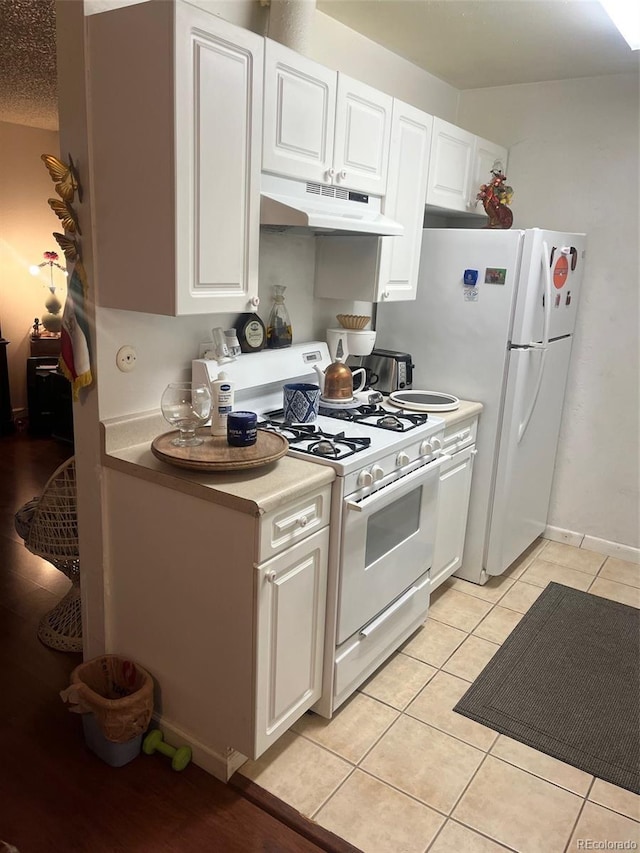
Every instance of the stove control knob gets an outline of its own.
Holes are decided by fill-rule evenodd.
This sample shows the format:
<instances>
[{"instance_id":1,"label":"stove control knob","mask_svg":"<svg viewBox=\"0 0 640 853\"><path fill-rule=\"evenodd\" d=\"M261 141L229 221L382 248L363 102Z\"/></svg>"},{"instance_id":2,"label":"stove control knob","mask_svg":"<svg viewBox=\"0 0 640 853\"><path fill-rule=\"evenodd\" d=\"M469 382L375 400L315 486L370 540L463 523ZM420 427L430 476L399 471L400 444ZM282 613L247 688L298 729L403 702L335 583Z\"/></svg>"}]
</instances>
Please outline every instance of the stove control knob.
<instances>
[{"instance_id":1,"label":"stove control knob","mask_svg":"<svg viewBox=\"0 0 640 853\"><path fill-rule=\"evenodd\" d=\"M442 442L440 438L436 437L435 437L431 439L431 444L433 451L437 451L441 450L442 446Z\"/></svg>"},{"instance_id":2,"label":"stove control knob","mask_svg":"<svg viewBox=\"0 0 640 853\"><path fill-rule=\"evenodd\" d=\"M428 456L433 454L433 448L431 442L426 440L421 443L420 448L420 456Z\"/></svg>"},{"instance_id":3,"label":"stove control knob","mask_svg":"<svg viewBox=\"0 0 640 853\"><path fill-rule=\"evenodd\" d=\"M372 474L370 470L363 469L358 476L357 482L358 486L363 487L369 486L373 484L374 479Z\"/></svg>"},{"instance_id":4,"label":"stove control knob","mask_svg":"<svg viewBox=\"0 0 640 853\"><path fill-rule=\"evenodd\" d=\"M406 452L402 451L398 453L396 460L396 465L399 467L403 467L409 463L410 459L409 455Z\"/></svg>"},{"instance_id":5,"label":"stove control knob","mask_svg":"<svg viewBox=\"0 0 640 853\"><path fill-rule=\"evenodd\" d=\"M373 465L371 471L372 476L374 481L380 481L385 475L383 468L379 465Z\"/></svg>"}]
</instances>

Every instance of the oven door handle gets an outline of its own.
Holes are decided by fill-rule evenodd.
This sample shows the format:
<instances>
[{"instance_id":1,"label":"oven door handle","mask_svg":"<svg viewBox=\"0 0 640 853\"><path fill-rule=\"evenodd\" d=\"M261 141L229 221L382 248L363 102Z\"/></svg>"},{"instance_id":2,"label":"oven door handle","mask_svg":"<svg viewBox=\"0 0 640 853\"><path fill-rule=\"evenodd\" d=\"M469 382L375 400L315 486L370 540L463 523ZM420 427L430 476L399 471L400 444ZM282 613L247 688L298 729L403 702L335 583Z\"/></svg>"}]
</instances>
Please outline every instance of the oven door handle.
<instances>
[{"instance_id":1,"label":"oven door handle","mask_svg":"<svg viewBox=\"0 0 640 853\"><path fill-rule=\"evenodd\" d=\"M350 500L345 501L346 508L356 512L364 512L373 506L384 496L385 498L403 489L429 474L436 472L446 462L453 458L447 454L442 454L436 460L416 469L409 474L399 479L394 482L360 501Z\"/></svg>"},{"instance_id":2,"label":"oven door handle","mask_svg":"<svg viewBox=\"0 0 640 853\"><path fill-rule=\"evenodd\" d=\"M359 635L366 638L378 628L399 609L405 605L419 590L422 587L413 586L398 599L389 607L382 614L360 630Z\"/></svg>"}]
</instances>

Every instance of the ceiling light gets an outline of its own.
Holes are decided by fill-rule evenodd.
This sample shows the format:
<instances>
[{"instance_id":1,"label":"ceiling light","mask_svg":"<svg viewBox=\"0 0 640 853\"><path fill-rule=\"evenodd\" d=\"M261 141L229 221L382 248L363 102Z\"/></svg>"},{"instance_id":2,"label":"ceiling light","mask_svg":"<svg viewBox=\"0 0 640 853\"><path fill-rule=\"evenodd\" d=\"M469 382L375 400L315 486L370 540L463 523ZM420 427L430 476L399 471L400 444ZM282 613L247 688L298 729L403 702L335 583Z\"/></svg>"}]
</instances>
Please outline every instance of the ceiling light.
<instances>
[{"instance_id":1,"label":"ceiling light","mask_svg":"<svg viewBox=\"0 0 640 853\"><path fill-rule=\"evenodd\" d=\"M601 4L617 28L632 50L636 50L640 49L640 4L629 0L600 0Z\"/></svg>"}]
</instances>

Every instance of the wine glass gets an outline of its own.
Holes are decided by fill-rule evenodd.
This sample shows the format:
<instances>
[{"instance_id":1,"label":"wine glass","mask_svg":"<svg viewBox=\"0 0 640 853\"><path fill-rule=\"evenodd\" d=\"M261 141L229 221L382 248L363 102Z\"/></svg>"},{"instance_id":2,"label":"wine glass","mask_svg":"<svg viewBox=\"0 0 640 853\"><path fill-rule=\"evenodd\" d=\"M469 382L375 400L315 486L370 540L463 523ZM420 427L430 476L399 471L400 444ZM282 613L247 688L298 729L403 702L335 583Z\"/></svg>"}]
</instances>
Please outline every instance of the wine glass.
<instances>
[{"instance_id":1,"label":"wine glass","mask_svg":"<svg viewBox=\"0 0 640 853\"><path fill-rule=\"evenodd\" d=\"M188 447L200 445L204 443L202 438L197 437L196 428L204 424L209 417L211 409L211 394L208 385L186 382L169 383L161 396L161 408L164 418L173 426L178 427L179 435L171 441L172 445L179 447Z\"/></svg>"}]
</instances>

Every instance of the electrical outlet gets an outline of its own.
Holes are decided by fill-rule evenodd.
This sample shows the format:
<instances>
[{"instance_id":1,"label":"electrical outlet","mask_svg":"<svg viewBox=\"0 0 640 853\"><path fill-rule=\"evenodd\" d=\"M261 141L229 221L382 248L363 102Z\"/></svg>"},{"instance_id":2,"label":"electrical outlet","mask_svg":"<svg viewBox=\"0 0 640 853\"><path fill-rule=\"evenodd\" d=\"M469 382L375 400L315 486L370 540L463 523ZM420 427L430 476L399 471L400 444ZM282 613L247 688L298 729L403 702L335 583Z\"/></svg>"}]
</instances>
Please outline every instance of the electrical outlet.
<instances>
[{"instance_id":1,"label":"electrical outlet","mask_svg":"<svg viewBox=\"0 0 640 853\"><path fill-rule=\"evenodd\" d=\"M123 372L131 372L136 366L137 355L135 349L131 346L123 346L116 352L116 364L119 370Z\"/></svg>"}]
</instances>

